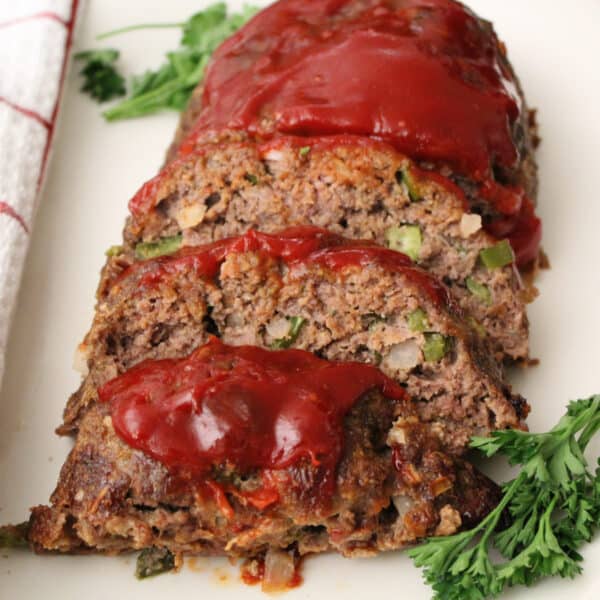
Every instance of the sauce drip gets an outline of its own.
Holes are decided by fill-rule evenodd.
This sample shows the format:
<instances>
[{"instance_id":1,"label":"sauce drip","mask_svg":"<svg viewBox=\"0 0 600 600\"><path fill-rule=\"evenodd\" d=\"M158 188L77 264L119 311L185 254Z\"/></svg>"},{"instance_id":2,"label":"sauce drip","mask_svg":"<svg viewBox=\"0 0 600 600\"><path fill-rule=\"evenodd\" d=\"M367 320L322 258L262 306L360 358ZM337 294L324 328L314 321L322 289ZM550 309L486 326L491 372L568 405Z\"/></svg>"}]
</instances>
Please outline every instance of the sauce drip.
<instances>
[{"instance_id":1,"label":"sauce drip","mask_svg":"<svg viewBox=\"0 0 600 600\"><path fill-rule=\"evenodd\" d=\"M358 399L368 391L377 388L389 398L399 401L407 399L404 390L375 367L361 363L324 361L305 351L295 350L270 351L250 346L228 346L215 338L185 358L143 362L99 388L99 401L109 403L115 431L127 444L148 454L166 466L202 476L210 473L211 467L228 463L241 473L261 469L284 469L305 460L321 470L321 493L334 490L335 469L344 448L343 419Z\"/></svg>"},{"instance_id":2,"label":"sauce drip","mask_svg":"<svg viewBox=\"0 0 600 600\"><path fill-rule=\"evenodd\" d=\"M212 278L216 276L221 265L229 254L255 252L284 262L291 268L300 264L317 264L334 271L351 266L367 266L375 263L390 271L400 273L418 284L420 288L426 291L434 303L447 306L452 304L448 291L441 283L413 264L406 255L377 245L367 240L352 240L313 226L301 226L287 229L277 234L267 234L251 230L241 236L224 239L207 245L185 247L171 255L134 263L119 276L117 284L130 277L139 276L138 287L142 288L155 287L167 278L191 271L201 278Z\"/></svg>"}]
</instances>

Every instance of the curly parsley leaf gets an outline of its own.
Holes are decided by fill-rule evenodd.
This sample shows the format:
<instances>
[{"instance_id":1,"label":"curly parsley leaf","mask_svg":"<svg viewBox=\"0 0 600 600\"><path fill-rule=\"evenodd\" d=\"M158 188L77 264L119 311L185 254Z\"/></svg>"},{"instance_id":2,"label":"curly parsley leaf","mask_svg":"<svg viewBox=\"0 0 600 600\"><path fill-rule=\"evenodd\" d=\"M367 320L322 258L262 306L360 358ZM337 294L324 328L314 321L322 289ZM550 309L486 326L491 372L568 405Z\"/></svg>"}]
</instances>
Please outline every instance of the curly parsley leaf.
<instances>
[{"instance_id":1,"label":"curly parsley leaf","mask_svg":"<svg viewBox=\"0 0 600 600\"><path fill-rule=\"evenodd\" d=\"M181 111L186 105L194 89L203 78L205 70L211 55L220 44L244 24L258 9L254 7L246 7L239 13L228 15L225 3L217 3L194 15L184 23L173 24L139 25L111 32L102 37L136 29L160 27L181 27L182 35L179 48L167 54L165 63L158 68L133 77L129 97L103 113L108 121L145 116L166 109Z\"/></svg>"},{"instance_id":2,"label":"curly parsley leaf","mask_svg":"<svg viewBox=\"0 0 600 600\"><path fill-rule=\"evenodd\" d=\"M451 536L430 539L409 553L417 566L423 568L425 580L434 588L435 598L451 600L478 600L497 596L507 587L518 585L531 585L541 578L549 576L573 577L581 572L579 548L590 540L600 524L600 463L595 473L590 472L584 454L585 448L600 427L600 395L571 403L566 414L553 429L546 433L538 434L509 430L496 432L489 438L474 438L471 445L489 455L504 454L512 465L522 465L517 477L503 486L503 498L497 507L473 529ZM505 513L510 516L511 525L502 531L496 531ZM492 553L494 549L499 551L504 560L495 560Z\"/></svg>"},{"instance_id":3,"label":"curly parsley leaf","mask_svg":"<svg viewBox=\"0 0 600 600\"><path fill-rule=\"evenodd\" d=\"M84 83L81 90L100 102L104 102L126 94L125 80L118 72L114 64L119 57L119 51L112 49L103 49L83 51L75 54L74 59L86 62L84 68L79 72L84 78Z\"/></svg>"}]
</instances>

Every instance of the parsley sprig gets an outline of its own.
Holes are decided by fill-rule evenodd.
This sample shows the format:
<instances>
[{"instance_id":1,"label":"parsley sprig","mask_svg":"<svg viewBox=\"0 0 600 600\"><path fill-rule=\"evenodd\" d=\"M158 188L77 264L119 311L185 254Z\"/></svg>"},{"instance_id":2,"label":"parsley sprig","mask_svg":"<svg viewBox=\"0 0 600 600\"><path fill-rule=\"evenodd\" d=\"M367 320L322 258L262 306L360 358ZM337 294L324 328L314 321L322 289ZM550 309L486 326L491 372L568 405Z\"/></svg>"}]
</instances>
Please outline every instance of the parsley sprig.
<instances>
[{"instance_id":1,"label":"parsley sprig","mask_svg":"<svg viewBox=\"0 0 600 600\"><path fill-rule=\"evenodd\" d=\"M144 116L165 109L180 111L184 109L193 90L202 79L210 57L216 48L246 22L259 9L247 6L239 13L228 15L226 3L219 2L196 14L183 23L147 24L131 26L110 32L98 37L102 39L110 36L140 29L174 27L183 29L179 48L166 54L167 61L155 70L149 70L142 74L132 78L130 96L102 114L110 121ZM82 90L90 92L93 97L101 101L109 99L116 95L116 76L120 77L112 64L119 53L114 50L80 52L78 56L108 53L110 57L114 56L111 63L104 62L104 77L95 81L93 90L87 83ZM119 91L126 92L123 86ZM109 74L109 65L113 72Z\"/></svg>"},{"instance_id":2,"label":"parsley sprig","mask_svg":"<svg viewBox=\"0 0 600 600\"><path fill-rule=\"evenodd\" d=\"M507 586L530 585L542 577L551 576L572 577L581 572L581 556L578 551L582 544L589 541L600 524L600 467L593 473L589 470L584 454L587 445L600 426L600 395L572 402L567 413L553 429L546 433L537 434L511 430L494 432L490 438L473 438L472 445L489 456L504 454L512 465L523 465L517 477L503 486L503 498L497 507L475 528L452 536L431 539L409 552L417 566L424 568L424 578L434 589L436 598L448 600L478 600L499 595ZM507 514L510 518L511 525L500 532L497 528ZM494 548L500 553L500 560L495 560L491 554Z\"/></svg>"},{"instance_id":3,"label":"parsley sprig","mask_svg":"<svg viewBox=\"0 0 600 600\"><path fill-rule=\"evenodd\" d=\"M119 52L114 49L101 49L99 50L90 50L80 52L74 55L75 60L84 61L85 65L80 72L84 79L84 83L81 90L100 102L104 102L126 94L125 79L116 71L115 63L119 56Z\"/></svg>"}]
</instances>

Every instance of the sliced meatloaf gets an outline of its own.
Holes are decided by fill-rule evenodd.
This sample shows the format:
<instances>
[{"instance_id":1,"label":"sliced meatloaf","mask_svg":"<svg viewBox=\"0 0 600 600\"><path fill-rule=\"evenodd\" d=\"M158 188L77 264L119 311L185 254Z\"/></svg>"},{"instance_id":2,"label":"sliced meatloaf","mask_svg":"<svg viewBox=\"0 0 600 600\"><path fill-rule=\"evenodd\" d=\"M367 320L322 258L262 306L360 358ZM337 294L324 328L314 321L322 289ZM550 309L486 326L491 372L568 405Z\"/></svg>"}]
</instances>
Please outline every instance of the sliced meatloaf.
<instances>
[{"instance_id":1,"label":"sliced meatloaf","mask_svg":"<svg viewBox=\"0 0 600 600\"><path fill-rule=\"evenodd\" d=\"M403 384L418 404L420 417L431 426L452 452L463 452L470 436L508 427L521 428L529 407L502 382L499 366L492 358L480 328L463 319L445 287L402 254L367 242L355 242L316 228L296 228L279 235L266 235L252 231L241 237L228 239L207 246L187 247L170 256L128 264L123 257L113 257L100 296L94 323L82 347L90 371L80 390L69 400L62 432L76 428L84 407L94 400L97 387L145 359L168 358L185 355L212 335L219 335L227 344L249 344L268 348L294 346L330 360L360 361L380 366L384 372Z\"/></svg>"},{"instance_id":2,"label":"sliced meatloaf","mask_svg":"<svg viewBox=\"0 0 600 600\"><path fill-rule=\"evenodd\" d=\"M156 177L144 185L130 203L131 215L125 229L126 248L142 256L167 237L167 244L195 245L242 233L253 227L270 233L289 225L312 224L346 236L372 240L408 254L422 266L444 281L465 311L472 315L489 338L498 358L526 359L528 355L528 324L525 302L532 297L532 291L522 285L510 247L486 232L486 217L481 208L470 203L461 190L447 179L423 170L388 146L360 138L348 136L313 140L311 146L302 138L287 138L261 145L250 142L240 135L237 140L207 145L196 153L171 163Z\"/></svg>"},{"instance_id":3,"label":"sliced meatloaf","mask_svg":"<svg viewBox=\"0 0 600 600\"><path fill-rule=\"evenodd\" d=\"M297 556L333 549L347 556L365 556L410 545L426 536L451 534L478 521L499 501L499 489L467 463L444 453L429 426L420 420L408 396L376 368L361 364L328 362L298 350L268 351L250 347L228 347L215 340L182 359L144 362L99 389L99 401L92 402L81 417L75 445L63 467L50 506L37 506L32 512L28 537L36 550L67 552L95 551L113 553L156 547L178 554L219 555L265 559L267 572L274 561L291 575ZM240 260L258 260L257 254L238 256Z\"/></svg>"}]
</instances>

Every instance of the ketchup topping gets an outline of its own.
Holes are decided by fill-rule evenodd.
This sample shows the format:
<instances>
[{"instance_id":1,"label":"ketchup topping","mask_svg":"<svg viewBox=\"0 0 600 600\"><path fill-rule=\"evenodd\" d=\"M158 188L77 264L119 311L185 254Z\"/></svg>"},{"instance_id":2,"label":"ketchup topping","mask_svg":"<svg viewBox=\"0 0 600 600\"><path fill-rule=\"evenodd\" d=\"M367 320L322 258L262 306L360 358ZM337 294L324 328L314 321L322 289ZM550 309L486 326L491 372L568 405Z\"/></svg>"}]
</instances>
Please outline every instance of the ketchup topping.
<instances>
[{"instance_id":1,"label":"ketchup topping","mask_svg":"<svg viewBox=\"0 0 600 600\"><path fill-rule=\"evenodd\" d=\"M241 236L228 238L206 245L185 247L171 255L134 263L118 277L116 284L130 277L139 276L137 284L140 288L155 287L167 278L190 270L202 278L212 278L216 276L221 265L230 254L256 252L268 257L284 261L291 268L302 263L319 264L330 270L339 270L351 266L380 265L389 271L401 273L429 294L431 300L438 305L454 306L445 286L416 266L406 255L380 246L367 240L351 240L314 226L300 226L287 229L277 234L267 234L251 230Z\"/></svg>"},{"instance_id":2,"label":"ketchup topping","mask_svg":"<svg viewBox=\"0 0 600 600\"><path fill-rule=\"evenodd\" d=\"M460 3L449 0L281 0L260 13L216 51L205 80L203 109L192 137L207 130L239 129L264 136L279 134L316 135L343 133L372 136L385 140L414 159L446 163L479 181L487 177L493 164L509 169L518 165L519 153L512 138L512 127L520 115L521 105L516 83L500 51L496 35Z\"/></svg>"},{"instance_id":3,"label":"ketchup topping","mask_svg":"<svg viewBox=\"0 0 600 600\"><path fill-rule=\"evenodd\" d=\"M119 437L129 445L146 453L176 472L180 470L200 476L210 475L211 467L228 464L241 473L269 469L284 469L304 460L319 468L325 489L333 492L335 469L344 448L343 419L355 403L369 390L378 389L388 398L399 401L408 399L404 390L375 367L361 363L325 361L308 352L297 350L270 351L250 346L229 346L214 338L185 358L143 362L99 388L99 401L109 403L114 429Z\"/></svg>"}]
</instances>

